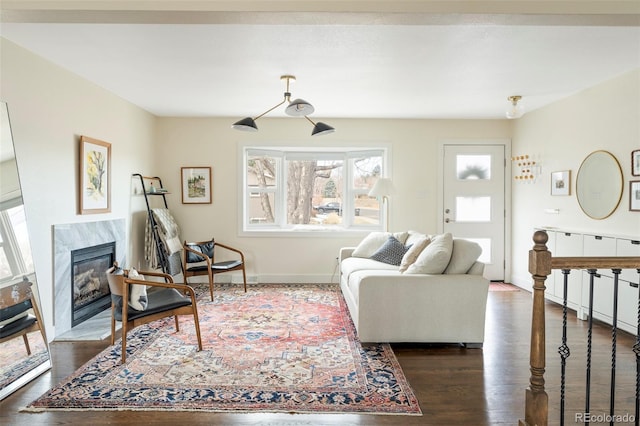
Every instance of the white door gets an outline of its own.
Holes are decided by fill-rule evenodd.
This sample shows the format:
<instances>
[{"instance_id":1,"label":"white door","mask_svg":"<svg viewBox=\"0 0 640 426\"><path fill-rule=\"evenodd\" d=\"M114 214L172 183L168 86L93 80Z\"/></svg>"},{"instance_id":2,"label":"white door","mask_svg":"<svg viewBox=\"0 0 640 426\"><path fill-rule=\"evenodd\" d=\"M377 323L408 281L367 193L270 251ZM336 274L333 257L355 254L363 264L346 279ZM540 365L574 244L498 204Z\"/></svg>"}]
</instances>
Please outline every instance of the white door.
<instances>
[{"instance_id":1,"label":"white door","mask_svg":"<svg viewBox=\"0 0 640 426\"><path fill-rule=\"evenodd\" d=\"M501 145L453 145L445 144L443 148L443 220L442 229L446 232L450 232L453 236L473 240L480 244L483 250L480 260L486 264L484 275L488 279L496 281L504 280L505 272L505 147Z\"/></svg>"}]
</instances>

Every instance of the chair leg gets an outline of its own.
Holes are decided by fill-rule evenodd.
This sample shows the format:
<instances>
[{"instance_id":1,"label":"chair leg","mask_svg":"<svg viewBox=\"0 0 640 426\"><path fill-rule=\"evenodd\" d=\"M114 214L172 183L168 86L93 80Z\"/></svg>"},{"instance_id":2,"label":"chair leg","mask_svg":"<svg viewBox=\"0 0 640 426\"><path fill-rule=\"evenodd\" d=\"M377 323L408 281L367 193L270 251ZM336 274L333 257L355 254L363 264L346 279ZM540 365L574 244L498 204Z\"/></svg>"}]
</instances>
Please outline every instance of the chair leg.
<instances>
[{"instance_id":1,"label":"chair leg","mask_svg":"<svg viewBox=\"0 0 640 426\"><path fill-rule=\"evenodd\" d=\"M213 302L214 300L214 275L212 271L210 269L208 274L210 290L211 301Z\"/></svg>"},{"instance_id":2,"label":"chair leg","mask_svg":"<svg viewBox=\"0 0 640 426\"><path fill-rule=\"evenodd\" d=\"M111 313L111 345L114 345L115 341L116 324L115 319L115 307L113 303L112 302Z\"/></svg>"},{"instance_id":3,"label":"chair leg","mask_svg":"<svg viewBox=\"0 0 640 426\"><path fill-rule=\"evenodd\" d=\"M31 352L29 343L28 338L26 333L22 335L23 339L26 349L28 355L31 355Z\"/></svg>"},{"instance_id":4,"label":"chair leg","mask_svg":"<svg viewBox=\"0 0 640 426\"><path fill-rule=\"evenodd\" d=\"M196 333L198 343L198 347L200 351L203 349L202 344L201 335L200 331L198 314L195 306L194 304L194 309L193 314L194 318L194 322Z\"/></svg>"},{"instance_id":5,"label":"chair leg","mask_svg":"<svg viewBox=\"0 0 640 426\"><path fill-rule=\"evenodd\" d=\"M242 271L243 275L244 289L245 294L247 291L247 287L246 274L244 265L243 263Z\"/></svg>"},{"instance_id":6,"label":"chair leg","mask_svg":"<svg viewBox=\"0 0 640 426\"><path fill-rule=\"evenodd\" d=\"M127 327L126 322L122 321L122 348L121 357L122 363L123 365L126 361L126 341Z\"/></svg>"},{"instance_id":7,"label":"chair leg","mask_svg":"<svg viewBox=\"0 0 640 426\"><path fill-rule=\"evenodd\" d=\"M175 320L175 324L176 332L177 332L181 331L179 329L179 324L178 315L176 315L174 316Z\"/></svg>"}]
</instances>

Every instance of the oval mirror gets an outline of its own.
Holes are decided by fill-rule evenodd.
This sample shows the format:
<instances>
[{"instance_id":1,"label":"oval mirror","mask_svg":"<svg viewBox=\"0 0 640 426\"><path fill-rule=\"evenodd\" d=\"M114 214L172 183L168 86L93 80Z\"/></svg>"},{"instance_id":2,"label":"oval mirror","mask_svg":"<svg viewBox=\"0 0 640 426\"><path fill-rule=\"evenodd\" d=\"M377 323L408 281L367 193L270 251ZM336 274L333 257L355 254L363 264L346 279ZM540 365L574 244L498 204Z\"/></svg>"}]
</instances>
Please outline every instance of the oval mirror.
<instances>
[{"instance_id":1,"label":"oval mirror","mask_svg":"<svg viewBox=\"0 0 640 426\"><path fill-rule=\"evenodd\" d=\"M611 215L615 210L619 204L622 196L623 188L623 177L620 165L616 158L610 153L606 151L601 150L592 152L583 161L578 172L576 180L576 195L580 206L584 213L594 219L603 219Z\"/></svg>"}]
</instances>

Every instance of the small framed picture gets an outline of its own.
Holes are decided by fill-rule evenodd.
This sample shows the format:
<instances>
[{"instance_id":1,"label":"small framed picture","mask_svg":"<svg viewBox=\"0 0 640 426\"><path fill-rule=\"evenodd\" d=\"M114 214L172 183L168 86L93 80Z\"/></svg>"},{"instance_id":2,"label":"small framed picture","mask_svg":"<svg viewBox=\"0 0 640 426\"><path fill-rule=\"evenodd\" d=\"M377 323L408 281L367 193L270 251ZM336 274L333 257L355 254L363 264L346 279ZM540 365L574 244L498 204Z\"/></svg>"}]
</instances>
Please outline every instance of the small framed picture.
<instances>
[{"instance_id":1,"label":"small framed picture","mask_svg":"<svg viewBox=\"0 0 640 426\"><path fill-rule=\"evenodd\" d=\"M631 156L631 165L632 175L635 176L640 176L640 149L632 151Z\"/></svg>"},{"instance_id":2,"label":"small framed picture","mask_svg":"<svg viewBox=\"0 0 640 426\"><path fill-rule=\"evenodd\" d=\"M629 193L630 199L630 211L640 211L640 181L630 181L630 195Z\"/></svg>"},{"instance_id":3,"label":"small framed picture","mask_svg":"<svg viewBox=\"0 0 640 426\"><path fill-rule=\"evenodd\" d=\"M80 141L80 162L79 167L80 177L79 200L79 214L85 214L108 213L111 211L110 204L111 144L106 142L85 136L81 136Z\"/></svg>"},{"instance_id":4,"label":"small framed picture","mask_svg":"<svg viewBox=\"0 0 640 426\"><path fill-rule=\"evenodd\" d=\"M570 177L570 170L563 171L551 172L551 195L570 195L570 184L571 186Z\"/></svg>"},{"instance_id":5,"label":"small framed picture","mask_svg":"<svg viewBox=\"0 0 640 426\"><path fill-rule=\"evenodd\" d=\"M212 203L212 188L211 167L182 167L181 170L182 204L208 204Z\"/></svg>"}]
</instances>

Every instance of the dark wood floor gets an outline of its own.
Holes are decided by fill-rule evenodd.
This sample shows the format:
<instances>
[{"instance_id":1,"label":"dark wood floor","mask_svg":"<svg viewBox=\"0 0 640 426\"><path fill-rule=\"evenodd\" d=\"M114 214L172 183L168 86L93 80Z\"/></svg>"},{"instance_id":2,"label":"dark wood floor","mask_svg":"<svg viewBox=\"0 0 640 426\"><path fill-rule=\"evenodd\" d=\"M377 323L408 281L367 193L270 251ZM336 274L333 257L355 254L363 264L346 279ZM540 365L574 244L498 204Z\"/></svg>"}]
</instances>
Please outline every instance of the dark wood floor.
<instances>
[{"instance_id":1,"label":"dark wood floor","mask_svg":"<svg viewBox=\"0 0 640 426\"><path fill-rule=\"evenodd\" d=\"M142 412L71 412L19 413L20 409L72 372L106 346L108 342L53 343L52 348L54 368L0 403L0 425L43 425L70 424L93 425L113 424L194 425L471 425L515 425L524 415L524 395L529 381L529 342L531 307L531 294L525 291L489 293L485 343L483 349L465 349L458 346L393 345L398 359L421 404L423 416L405 416L269 414L263 413L243 414ZM575 424L575 414L584 412L586 322L578 321L573 313L568 320L571 352L567 396L567 424ZM593 345L592 376L591 414L608 413L608 395L611 360L610 345L610 326L595 324ZM561 335L559 327L561 311L555 304L547 304L547 388L550 398L550 425L558 424L559 400L559 365L557 351ZM616 414L634 413L635 358L631 348L636 338L626 333L618 333L617 378L618 384Z\"/></svg>"}]
</instances>

